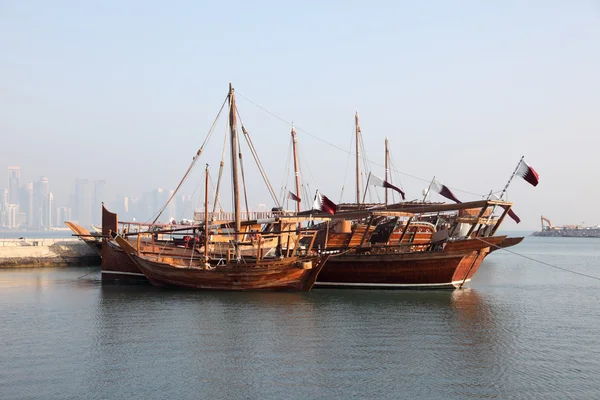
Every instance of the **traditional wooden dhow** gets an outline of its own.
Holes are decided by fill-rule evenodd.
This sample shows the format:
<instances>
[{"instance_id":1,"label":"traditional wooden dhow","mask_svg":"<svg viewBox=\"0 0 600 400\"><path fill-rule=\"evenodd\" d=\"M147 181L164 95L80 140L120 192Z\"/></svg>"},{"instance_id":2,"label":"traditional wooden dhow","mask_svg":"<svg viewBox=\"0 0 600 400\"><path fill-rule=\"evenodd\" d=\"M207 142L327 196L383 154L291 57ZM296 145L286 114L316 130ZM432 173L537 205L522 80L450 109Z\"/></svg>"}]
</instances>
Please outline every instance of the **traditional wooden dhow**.
<instances>
[{"instance_id":1,"label":"traditional wooden dhow","mask_svg":"<svg viewBox=\"0 0 600 400\"><path fill-rule=\"evenodd\" d=\"M518 223L519 219L511 209L512 203L490 199L492 191L486 200L462 203L448 187L433 179L422 201L417 201L388 204L388 190L394 190L405 200L405 192L388 181L389 159L389 145L387 137L385 143L385 180L369 173L367 185L385 187L385 204L364 204L366 192L361 193L360 173L361 131L357 113L355 119L356 169L356 203L337 205L317 191L313 208L333 215L317 242L333 254L318 278L317 287L389 288L449 288L460 287L470 281L487 255L493 250L513 246L521 242L523 238L509 238L495 234L507 215ZM539 175L525 162L523 156L498 199L502 198L513 178L518 175L534 186L538 183ZM427 203L426 199L431 190L457 204ZM498 209L500 216L494 215Z\"/></svg>"},{"instance_id":2,"label":"traditional wooden dhow","mask_svg":"<svg viewBox=\"0 0 600 400\"><path fill-rule=\"evenodd\" d=\"M207 290L246 291L250 290L307 291L311 289L328 256L324 255L316 255L288 257L276 257L265 259L230 259L229 261L221 259L212 259L207 262L202 256L195 260L181 257L154 256L136 252L129 242L120 237L116 237L117 242L130 256L151 283L157 286Z\"/></svg>"},{"instance_id":3,"label":"traditional wooden dhow","mask_svg":"<svg viewBox=\"0 0 600 400\"><path fill-rule=\"evenodd\" d=\"M455 204L426 204L402 203L378 209L346 211L335 214L330 224L331 230L323 243L324 235L320 236L321 243L332 256L319 276L315 287L379 288L450 288L461 287L470 281L487 255L495 249L518 244L522 239L494 235L513 204L492 200L474 202ZM491 209L499 207L504 211L499 217L493 216Z\"/></svg>"},{"instance_id":4,"label":"traditional wooden dhow","mask_svg":"<svg viewBox=\"0 0 600 400\"><path fill-rule=\"evenodd\" d=\"M116 236L115 240L122 249L154 285L192 289L245 291L252 290L310 290L329 256L312 251L317 230L301 229L302 217L292 221L276 220L257 223L263 227L253 234L243 231L240 215L240 198L238 178L238 163L237 110L234 91L231 86L228 94L230 139L234 209L234 217L229 231L225 233L228 245L226 254L215 254L215 249L213 236L219 236L219 232L215 232L209 220L208 203L208 190L209 174L207 165L205 181L205 217L196 253L192 252L188 258L178 254L149 253L134 247L131 242L120 236ZM244 239L254 234L259 246L252 246L250 254L242 253ZM275 251L264 251L262 244L268 240L276 244ZM200 148L184 178L184 180L202 152ZM295 230L285 229L291 222L297 225ZM249 137L246 129L242 127L245 137Z\"/></svg>"}]
</instances>

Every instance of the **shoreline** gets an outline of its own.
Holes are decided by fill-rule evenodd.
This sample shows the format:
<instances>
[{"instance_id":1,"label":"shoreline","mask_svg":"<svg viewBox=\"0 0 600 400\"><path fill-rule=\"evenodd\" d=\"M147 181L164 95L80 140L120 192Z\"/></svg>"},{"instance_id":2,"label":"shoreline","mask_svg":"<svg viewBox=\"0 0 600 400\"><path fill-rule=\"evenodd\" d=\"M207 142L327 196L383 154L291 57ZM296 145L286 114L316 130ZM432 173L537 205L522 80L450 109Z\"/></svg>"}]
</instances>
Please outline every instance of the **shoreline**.
<instances>
[{"instance_id":1,"label":"shoreline","mask_svg":"<svg viewBox=\"0 0 600 400\"><path fill-rule=\"evenodd\" d=\"M0 239L0 269L28 268L55 267L84 266L96 266L100 265L101 260L99 256L82 241L75 238L44 238L24 239Z\"/></svg>"}]
</instances>

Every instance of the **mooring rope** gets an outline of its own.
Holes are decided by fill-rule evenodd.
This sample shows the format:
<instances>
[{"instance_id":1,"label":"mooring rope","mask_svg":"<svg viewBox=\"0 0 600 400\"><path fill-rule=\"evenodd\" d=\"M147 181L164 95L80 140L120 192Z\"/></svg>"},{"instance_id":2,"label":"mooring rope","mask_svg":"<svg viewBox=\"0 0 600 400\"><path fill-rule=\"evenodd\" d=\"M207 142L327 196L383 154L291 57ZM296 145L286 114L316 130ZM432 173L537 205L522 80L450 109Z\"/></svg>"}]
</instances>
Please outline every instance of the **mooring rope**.
<instances>
[{"instance_id":1,"label":"mooring rope","mask_svg":"<svg viewBox=\"0 0 600 400\"><path fill-rule=\"evenodd\" d=\"M94 272L97 272L95 269L77 278L78 279L80 279Z\"/></svg>"},{"instance_id":2,"label":"mooring rope","mask_svg":"<svg viewBox=\"0 0 600 400\"><path fill-rule=\"evenodd\" d=\"M581 276L600 281L600 277L598 277L571 270L566 268L561 267L539 260L515 252L499 246L489 242L479 237L475 237L475 239L479 240L489 245L517 256L536 262L553 268Z\"/></svg>"}]
</instances>

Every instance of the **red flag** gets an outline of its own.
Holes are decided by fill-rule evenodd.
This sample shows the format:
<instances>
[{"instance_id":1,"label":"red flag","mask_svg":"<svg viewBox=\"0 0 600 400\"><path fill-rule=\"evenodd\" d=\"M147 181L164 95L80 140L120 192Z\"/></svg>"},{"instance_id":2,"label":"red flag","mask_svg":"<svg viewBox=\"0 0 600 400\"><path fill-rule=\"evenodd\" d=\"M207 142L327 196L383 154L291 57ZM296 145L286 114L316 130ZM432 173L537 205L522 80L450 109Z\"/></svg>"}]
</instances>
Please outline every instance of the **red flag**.
<instances>
[{"instance_id":1,"label":"red flag","mask_svg":"<svg viewBox=\"0 0 600 400\"><path fill-rule=\"evenodd\" d=\"M371 173L370 178L370 183L375 186L378 186L383 187L397 191L401 196L403 201L404 199L405 201L405 194L402 190L385 180Z\"/></svg>"},{"instance_id":2,"label":"red flag","mask_svg":"<svg viewBox=\"0 0 600 400\"><path fill-rule=\"evenodd\" d=\"M522 178L533 186L537 186L539 182L539 176L536 171L523 160L522 160L517 171L517 174L522 177Z\"/></svg>"},{"instance_id":3,"label":"red flag","mask_svg":"<svg viewBox=\"0 0 600 400\"><path fill-rule=\"evenodd\" d=\"M337 205L325 196L321 195L319 191L317 191L313 205L313 209L323 211L334 215L337 209Z\"/></svg>"},{"instance_id":4,"label":"red flag","mask_svg":"<svg viewBox=\"0 0 600 400\"><path fill-rule=\"evenodd\" d=\"M463 203L459 200L458 200L451 190L446 186L440 183L436 180L434 179L432 182L431 188L438 193L444 197L445 197L457 203Z\"/></svg>"},{"instance_id":5,"label":"red flag","mask_svg":"<svg viewBox=\"0 0 600 400\"><path fill-rule=\"evenodd\" d=\"M301 201L301 198L296 195L290 191L288 191L288 193L287 198L294 201L299 202Z\"/></svg>"}]
</instances>

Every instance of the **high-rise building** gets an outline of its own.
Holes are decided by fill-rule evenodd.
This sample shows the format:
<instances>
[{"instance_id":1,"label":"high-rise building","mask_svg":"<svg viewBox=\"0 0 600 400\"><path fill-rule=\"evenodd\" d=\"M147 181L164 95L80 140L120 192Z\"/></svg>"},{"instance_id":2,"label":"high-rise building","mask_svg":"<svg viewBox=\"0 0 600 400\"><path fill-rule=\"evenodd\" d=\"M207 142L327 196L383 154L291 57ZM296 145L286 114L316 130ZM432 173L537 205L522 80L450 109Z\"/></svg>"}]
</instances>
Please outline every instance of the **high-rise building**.
<instances>
[{"instance_id":1,"label":"high-rise building","mask_svg":"<svg viewBox=\"0 0 600 400\"><path fill-rule=\"evenodd\" d=\"M10 229L15 229L19 228L20 224L19 223L20 216L19 205L17 204L8 204L6 209L7 213L7 227Z\"/></svg>"},{"instance_id":2,"label":"high-rise building","mask_svg":"<svg viewBox=\"0 0 600 400\"><path fill-rule=\"evenodd\" d=\"M44 222L46 219L44 213L45 208L44 206L46 198L49 192L49 182L47 177L43 176L38 181L33 184L33 216L32 227L36 229L40 229L45 226Z\"/></svg>"},{"instance_id":3,"label":"high-rise building","mask_svg":"<svg viewBox=\"0 0 600 400\"><path fill-rule=\"evenodd\" d=\"M107 202L105 190L106 182L105 180L95 180L94 183L94 195L92 208L93 222L95 224L101 224L101 208L102 202Z\"/></svg>"},{"instance_id":4,"label":"high-rise building","mask_svg":"<svg viewBox=\"0 0 600 400\"><path fill-rule=\"evenodd\" d=\"M57 207L56 210L55 226L59 227L64 226L65 221L69 221L72 219L71 216L71 208L67 207Z\"/></svg>"},{"instance_id":5,"label":"high-rise building","mask_svg":"<svg viewBox=\"0 0 600 400\"><path fill-rule=\"evenodd\" d=\"M51 228L53 225L53 214L54 204L53 195L50 191L46 196L44 200L43 214L43 219L42 223L45 228Z\"/></svg>"},{"instance_id":6,"label":"high-rise building","mask_svg":"<svg viewBox=\"0 0 600 400\"><path fill-rule=\"evenodd\" d=\"M29 182L21 187L20 194L20 207L21 213L24 213L27 217L24 225L28 227L34 227L34 208L33 187L33 183Z\"/></svg>"},{"instance_id":7,"label":"high-rise building","mask_svg":"<svg viewBox=\"0 0 600 400\"><path fill-rule=\"evenodd\" d=\"M15 166L13 167L8 167L9 188L8 189L8 204L19 204L19 200L20 192L19 194L20 174L20 167Z\"/></svg>"},{"instance_id":8,"label":"high-rise building","mask_svg":"<svg viewBox=\"0 0 600 400\"><path fill-rule=\"evenodd\" d=\"M174 190L170 189L167 198L166 197L165 202L171 199L168 206L167 211L166 219L169 219L174 218L176 221L178 217L177 214L176 216L177 210L175 198L170 198L174 196Z\"/></svg>"},{"instance_id":9,"label":"high-rise building","mask_svg":"<svg viewBox=\"0 0 600 400\"><path fill-rule=\"evenodd\" d=\"M19 227L23 227L27 226L27 217L26 213L22 212L19 213L18 223Z\"/></svg>"},{"instance_id":10,"label":"high-rise building","mask_svg":"<svg viewBox=\"0 0 600 400\"><path fill-rule=\"evenodd\" d=\"M73 217L81 226L88 226L92 224L92 191L88 179L77 179L75 183L75 188L73 210Z\"/></svg>"},{"instance_id":11,"label":"high-rise building","mask_svg":"<svg viewBox=\"0 0 600 400\"><path fill-rule=\"evenodd\" d=\"M164 201L165 193L163 189L162 188L158 188L153 190L152 197L152 203L151 208L153 213L157 213L164 205Z\"/></svg>"},{"instance_id":12,"label":"high-rise building","mask_svg":"<svg viewBox=\"0 0 600 400\"><path fill-rule=\"evenodd\" d=\"M1 207L3 208L5 205L9 204L9 193L8 189L2 189L2 196L0 206Z\"/></svg>"}]
</instances>

